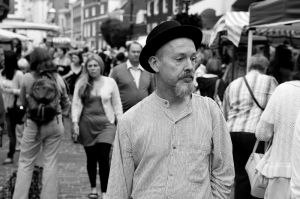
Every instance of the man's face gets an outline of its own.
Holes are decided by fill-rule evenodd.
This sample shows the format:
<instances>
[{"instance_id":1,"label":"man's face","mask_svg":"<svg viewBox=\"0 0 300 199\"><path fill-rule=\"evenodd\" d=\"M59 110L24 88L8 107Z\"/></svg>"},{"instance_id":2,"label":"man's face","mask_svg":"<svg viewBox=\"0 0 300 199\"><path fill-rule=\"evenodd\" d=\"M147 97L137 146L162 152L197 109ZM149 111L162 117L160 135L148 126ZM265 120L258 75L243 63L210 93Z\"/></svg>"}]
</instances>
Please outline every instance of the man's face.
<instances>
[{"instance_id":1,"label":"man's face","mask_svg":"<svg viewBox=\"0 0 300 199\"><path fill-rule=\"evenodd\" d=\"M0 68L3 68L4 66L5 56L4 55L4 51L1 47L0 49Z\"/></svg>"},{"instance_id":2,"label":"man's face","mask_svg":"<svg viewBox=\"0 0 300 199\"><path fill-rule=\"evenodd\" d=\"M173 89L178 97L183 97L191 94L193 90L193 85L194 69L196 62L196 51L195 46L192 40L185 38L180 38L171 41L166 44L158 50L157 55L158 60L157 64L158 72L158 80L165 85L164 87L168 88Z\"/></svg>"},{"instance_id":3,"label":"man's face","mask_svg":"<svg viewBox=\"0 0 300 199\"><path fill-rule=\"evenodd\" d=\"M142 48L139 44L136 44L135 43L131 44L131 45L128 52L128 58L130 62L134 64L138 64L139 62L139 58Z\"/></svg>"}]
</instances>

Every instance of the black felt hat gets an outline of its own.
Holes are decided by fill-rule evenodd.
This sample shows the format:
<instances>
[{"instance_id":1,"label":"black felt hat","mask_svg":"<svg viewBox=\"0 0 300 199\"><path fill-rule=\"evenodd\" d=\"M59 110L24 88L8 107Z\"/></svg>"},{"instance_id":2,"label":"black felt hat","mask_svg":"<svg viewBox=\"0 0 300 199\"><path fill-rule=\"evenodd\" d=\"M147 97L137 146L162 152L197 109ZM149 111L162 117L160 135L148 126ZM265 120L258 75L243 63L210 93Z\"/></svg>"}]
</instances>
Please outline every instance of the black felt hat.
<instances>
[{"instance_id":1,"label":"black felt hat","mask_svg":"<svg viewBox=\"0 0 300 199\"><path fill-rule=\"evenodd\" d=\"M179 22L175 21L166 21L155 27L149 34L147 38L145 47L142 50L139 58L141 66L146 70L151 73L155 73L155 72L151 67L148 62L149 58L154 55L155 55L156 51L165 44L174 39L181 38L188 38L192 40L194 43L197 50L200 46L202 39L202 33L200 29L194 26L186 25L181 25Z\"/></svg>"}]
</instances>

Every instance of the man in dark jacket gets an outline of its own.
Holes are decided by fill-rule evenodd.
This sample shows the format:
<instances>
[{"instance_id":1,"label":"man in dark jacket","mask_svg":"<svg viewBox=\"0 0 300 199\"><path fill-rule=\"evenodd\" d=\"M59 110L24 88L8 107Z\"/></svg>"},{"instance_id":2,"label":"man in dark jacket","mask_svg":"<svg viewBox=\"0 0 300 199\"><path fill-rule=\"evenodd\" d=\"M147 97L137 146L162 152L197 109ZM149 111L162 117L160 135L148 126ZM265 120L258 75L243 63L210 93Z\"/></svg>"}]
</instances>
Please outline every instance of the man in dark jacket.
<instances>
[{"instance_id":1,"label":"man in dark jacket","mask_svg":"<svg viewBox=\"0 0 300 199\"><path fill-rule=\"evenodd\" d=\"M119 88L123 108L123 112L125 112L140 101L149 95L154 89L154 76L145 70L141 67L139 62L139 58L142 48L141 44L137 42L132 42L128 47L128 59L126 62L119 65L114 68L110 77L114 78Z\"/></svg>"}]
</instances>

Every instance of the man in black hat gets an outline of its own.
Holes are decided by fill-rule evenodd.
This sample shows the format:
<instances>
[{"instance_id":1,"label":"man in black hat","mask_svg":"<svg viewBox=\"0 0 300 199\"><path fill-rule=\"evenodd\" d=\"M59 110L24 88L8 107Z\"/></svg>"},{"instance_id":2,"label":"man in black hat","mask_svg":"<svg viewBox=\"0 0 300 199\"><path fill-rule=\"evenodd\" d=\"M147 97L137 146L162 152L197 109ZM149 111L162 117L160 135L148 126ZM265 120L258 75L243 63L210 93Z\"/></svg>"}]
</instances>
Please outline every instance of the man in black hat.
<instances>
[{"instance_id":1,"label":"man in black hat","mask_svg":"<svg viewBox=\"0 0 300 199\"><path fill-rule=\"evenodd\" d=\"M155 91L125 113L119 122L115 140L107 194L110 199L163 199L167 198L178 199L192 199L229 198L234 179L234 170L232 154L232 146L229 133L223 116L216 103L211 99L192 94L195 58L195 53L201 42L202 34L198 28L191 26L184 26L174 21L167 21L154 28L149 35L140 56L140 63L145 70L155 74L157 87Z\"/></svg>"}]
</instances>

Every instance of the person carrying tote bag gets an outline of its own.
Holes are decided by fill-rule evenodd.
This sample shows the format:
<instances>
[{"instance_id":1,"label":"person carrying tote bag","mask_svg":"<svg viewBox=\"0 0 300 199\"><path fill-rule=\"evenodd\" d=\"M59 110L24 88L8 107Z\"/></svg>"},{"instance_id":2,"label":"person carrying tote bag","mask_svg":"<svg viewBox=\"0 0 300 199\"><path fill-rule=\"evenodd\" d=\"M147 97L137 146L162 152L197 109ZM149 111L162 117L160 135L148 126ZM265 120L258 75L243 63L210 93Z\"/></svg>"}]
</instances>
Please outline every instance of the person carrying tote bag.
<instances>
[{"instance_id":1,"label":"person carrying tote bag","mask_svg":"<svg viewBox=\"0 0 300 199\"><path fill-rule=\"evenodd\" d=\"M265 162L264 164L258 164L256 168L260 173L268 178L268 185L264 197L266 199L291 199L290 183L292 171L291 166L291 161L292 147L296 118L300 108L300 81L290 81L281 84L276 88L267 105L258 123L255 134L257 139L261 141L268 141L272 139L272 150L268 151L267 156L264 156Z\"/></svg>"},{"instance_id":2,"label":"person carrying tote bag","mask_svg":"<svg viewBox=\"0 0 300 199\"><path fill-rule=\"evenodd\" d=\"M268 182L267 178L257 171L256 166L260 163L262 163L264 154L260 153L256 153L258 146L260 141L258 139L255 144L252 152L246 164L245 168L248 175L251 187L251 195L258 198L263 198L265 193L265 192ZM256 105L263 111L264 111L264 109L258 102L253 93L252 89L251 89L247 80L246 77L242 77L252 98ZM266 153L269 148L269 147L265 150Z\"/></svg>"},{"instance_id":3,"label":"person carrying tote bag","mask_svg":"<svg viewBox=\"0 0 300 199\"><path fill-rule=\"evenodd\" d=\"M263 175L256 169L257 165L266 163L265 160L266 160L265 156L268 156L270 149L271 143L270 141L267 147L265 143L265 152L264 154L258 153L256 152L258 145L261 141L257 140L254 146L253 151L250 156L245 167L246 170L249 177L251 188L251 195L258 198L264 198L264 196L268 183L268 178Z\"/></svg>"}]
</instances>

